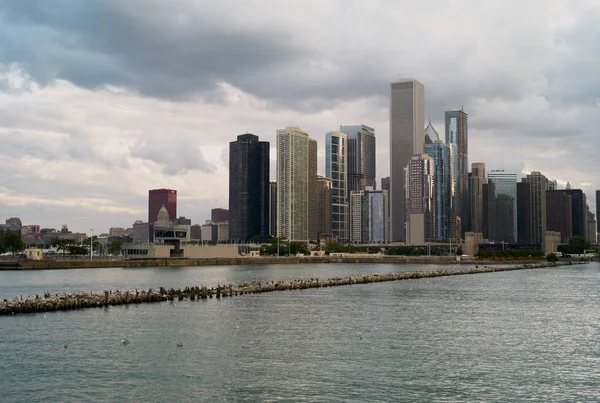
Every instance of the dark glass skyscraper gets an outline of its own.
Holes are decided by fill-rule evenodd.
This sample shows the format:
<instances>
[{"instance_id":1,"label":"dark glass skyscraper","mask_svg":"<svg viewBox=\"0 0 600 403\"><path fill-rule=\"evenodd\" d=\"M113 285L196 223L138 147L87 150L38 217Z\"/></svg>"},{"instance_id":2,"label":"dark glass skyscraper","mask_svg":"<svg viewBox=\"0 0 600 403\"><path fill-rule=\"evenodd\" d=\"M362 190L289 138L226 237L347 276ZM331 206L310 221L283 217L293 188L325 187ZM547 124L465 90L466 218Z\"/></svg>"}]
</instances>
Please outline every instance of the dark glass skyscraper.
<instances>
[{"instance_id":1,"label":"dark glass skyscraper","mask_svg":"<svg viewBox=\"0 0 600 403\"><path fill-rule=\"evenodd\" d=\"M597 232L600 233L600 190L596 190L595 196L596 204L596 216L597 228Z\"/></svg>"},{"instance_id":2,"label":"dark glass skyscraper","mask_svg":"<svg viewBox=\"0 0 600 403\"><path fill-rule=\"evenodd\" d=\"M518 239L517 230L517 189L516 174L507 172L503 170L493 170L488 173L488 204L489 234L490 241L513 243Z\"/></svg>"},{"instance_id":3,"label":"dark glass skyscraper","mask_svg":"<svg viewBox=\"0 0 600 403\"><path fill-rule=\"evenodd\" d=\"M532 216L531 193L531 183L523 180L517 183L517 242L521 244L529 244L534 243L532 235Z\"/></svg>"},{"instance_id":4,"label":"dark glass skyscraper","mask_svg":"<svg viewBox=\"0 0 600 403\"><path fill-rule=\"evenodd\" d=\"M238 135L237 141L230 142L229 169L229 239L236 241L249 241L256 237L265 238L269 236L269 156L270 152L269 143L264 141L259 141L258 136L251 134Z\"/></svg>"},{"instance_id":5,"label":"dark glass skyscraper","mask_svg":"<svg viewBox=\"0 0 600 403\"><path fill-rule=\"evenodd\" d=\"M565 190L550 190L546 192L546 208L547 230L561 233L561 242L568 243L571 238L573 230L572 229L572 207L571 196L567 194Z\"/></svg>"},{"instance_id":6,"label":"dark glass skyscraper","mask_svg":"<svg viewBox=\"0 0 600 403\"><path fill-rule=\"evenodd\" d=\"M585 229L586 223L585 204L585 196L581 189L566 189L565 193L571 196L572 206L572 236L579 236L587 238L587 235Z\"/></svg>"}]
</instances>

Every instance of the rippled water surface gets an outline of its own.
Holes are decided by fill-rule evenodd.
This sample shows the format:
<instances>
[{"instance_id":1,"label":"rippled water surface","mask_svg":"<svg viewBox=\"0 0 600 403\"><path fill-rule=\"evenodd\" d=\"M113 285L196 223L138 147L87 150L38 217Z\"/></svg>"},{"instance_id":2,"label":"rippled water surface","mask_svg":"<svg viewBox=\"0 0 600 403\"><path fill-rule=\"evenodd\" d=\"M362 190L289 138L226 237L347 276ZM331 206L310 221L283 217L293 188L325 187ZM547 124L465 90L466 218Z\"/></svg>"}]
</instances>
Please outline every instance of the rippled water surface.
<instances>
[{"instance_id":1,"label":"rippled water surface","mask_svg":"<svg viewBox=\"0 0 600 403\"><path fill-rule=\"evenodd\" d=\"M0 402L123 402L327 401L334 402L421 401L600 401L600 265L595 263L582 266L458 276L240 296L221 300L168 302L53 313L0 317ZM182 268L100 269L26 272L0 272L0 299L37 293L81 290L126 289L209 285L315 277L326 278L359 273L434 269L440 266L382 265L292 265ZM120 344L125 337L131 344Z\"/></svg>"}]
</instances>

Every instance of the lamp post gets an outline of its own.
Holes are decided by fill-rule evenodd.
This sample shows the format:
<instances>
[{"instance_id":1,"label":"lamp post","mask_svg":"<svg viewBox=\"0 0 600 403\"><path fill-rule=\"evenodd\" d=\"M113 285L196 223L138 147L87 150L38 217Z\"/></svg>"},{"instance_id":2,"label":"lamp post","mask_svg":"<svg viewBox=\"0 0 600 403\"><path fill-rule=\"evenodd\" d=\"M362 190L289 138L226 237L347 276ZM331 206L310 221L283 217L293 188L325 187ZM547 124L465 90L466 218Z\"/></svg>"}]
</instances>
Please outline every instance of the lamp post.
<instances>
[{"instance_id":1,"label":"lamp post","mask_svg":"<svg viewBox=\"0 0 600 403\"><path fill-rule=\"evenodd\" d=\"M90 240L90 261L94 260L93 259L93 229L90 229L91 233Z\"/></svg>"}]
</instances>

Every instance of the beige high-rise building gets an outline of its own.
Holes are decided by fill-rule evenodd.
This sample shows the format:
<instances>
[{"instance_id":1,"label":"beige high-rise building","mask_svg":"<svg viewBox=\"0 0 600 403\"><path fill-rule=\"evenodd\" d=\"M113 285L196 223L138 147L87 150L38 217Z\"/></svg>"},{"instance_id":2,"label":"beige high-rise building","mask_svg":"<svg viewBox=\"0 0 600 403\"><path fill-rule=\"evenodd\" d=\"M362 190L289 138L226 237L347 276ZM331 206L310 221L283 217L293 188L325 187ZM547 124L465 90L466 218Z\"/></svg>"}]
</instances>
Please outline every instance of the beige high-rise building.
<instances>
[{"instance_id":1,"label":"beige high-rise building","mask_svg":"<svg viewBox=\"0 0 600 403\"><path fill-rule=\"evenodd\" d=\"M424 135L424 85L417 80L409 79L391 83L390 91L390 207L391 241L405 241L407 233L405 226L408 217L405 216L405 180L404 171L413 155L423 153Z\"/></svg>"},{"instance_id":2,"label":"beige high-rise building","mask_svg":"<svg viewBox=\"0 0 600 403\"><path fill-rule=\"evenodd\" d=\"M317 142L309 137L309 135L298 127L288 127L277 131L277 236L295 241L316 241L317 235L318 204L317 199Z\"/></svg>"},{"instance_id":3,"label":"beige high-rise building","mask_svg":"<svg viewBox=\"0 0 600 403\"><path fill-rule=\"evenodd\" d=\"M527 175L526 181L530 186L531 225L531 242L534 244L543 244L547 226L546 217L546 193L548 189L548 179L538 171L534 171Z\"/></svg>"},{"instance_id":4,"label":"beige high-rise building","mask_svg":"<svg viewBox=\"0 0 600 403\"><path fill-rule=\"evenodd\" d=\"M471 225L471 232L476 233L483 233L484 224L483 209L483 186L486 182L485 167L485 163L472 163L469 188L470 203L471 207L470 209L471 219L470 221Z\"/></svg>"}]
</instances>

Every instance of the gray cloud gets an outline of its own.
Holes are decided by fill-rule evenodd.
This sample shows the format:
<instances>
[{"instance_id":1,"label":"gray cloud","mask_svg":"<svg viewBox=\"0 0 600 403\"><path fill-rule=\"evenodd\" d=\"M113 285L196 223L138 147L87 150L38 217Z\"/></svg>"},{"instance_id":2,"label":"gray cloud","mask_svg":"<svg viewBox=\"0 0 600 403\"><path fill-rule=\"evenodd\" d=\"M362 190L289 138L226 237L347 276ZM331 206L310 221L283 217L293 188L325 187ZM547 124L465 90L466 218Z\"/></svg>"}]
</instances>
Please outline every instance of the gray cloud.
<instances>
[{"instance_id":1,"label":"gray cloud","mask_svg":"<svg viewBox=\"0 0 600 403\"><path fill-rule=\"evenodd\" d=\"M254 31L208 19L208 15L195 15L190 8L179 3L181 10L177 14L171 7L167 10L155 3L155 14L151 14L148 2L132 1L125 3L110 1L63 1L57 4L40 0L28 2L9 2L2 11L2 26L0 34L3 43L12 44L0 51L0 60L17 62L23 65L38 83L46 85L56 78L63 78L87 89L110 85L121 86L139 91L144 95L180 99L213 88L218 81L238 76L251 75L269 67L303 57L305 50L293 45L289 34L276 28Z\"/></svg>"},{"instance_id":2,"label":"gray cloud","mask_svg":"<svg viewBox=\"0 0 600 403\"><path fill-rule=\"evenodd\" d=\"M168 137L151 140L144 139L137 142L132 148L132 156L158 163L164 166L163 171L166 175L179 175L191 170L198 170L205 173L215 173L217 169L215 165L207 161L199 145L184 137L173 141L171 137L167 136Z\"/></svg>"},{"instance_id":3,"label":"gray cloud","mask_svg":"<svg viewBox=\"0 0 600 403\"><path fill-rule=\"evenodd\" d=\"M170 186L186 190L197 218L215 202L225 202L227 143L248 129L273 142L275 129L299 124L322 144L324 133L340 124L363 123L375 126L378 140L378 176L387 175L387 117L389 82L399 78L416 77L426 85L426 113L443 134L443 111L463 107L469 115L470 161L483 160L490 168L539 169L553 177L600 185L600 179L588 168L596 164L598 113L600 43L599 12L593 1L568 1L506 0L500 8L484 2L471 2L468 11L441 1L427 0L400 7L393 1L327 1L279 2L94 0L8 1L0 4L0 155L16 159L0 173L9 180L4 186L17 193L39 188L33 195L63 194L72 197L108 195L128 206L144 206L144 188ZM86 182L74 187L52 177L65 175L65 169ZM195 196L189 183L200 182L211 190ZM45 181L36 182L32 175L49 166ZM135 184L138 199L130 199L120 189L130 189ZM29 182L17 183L24 174Z\"/></svg>"}]
</instances>

